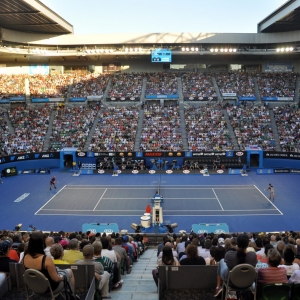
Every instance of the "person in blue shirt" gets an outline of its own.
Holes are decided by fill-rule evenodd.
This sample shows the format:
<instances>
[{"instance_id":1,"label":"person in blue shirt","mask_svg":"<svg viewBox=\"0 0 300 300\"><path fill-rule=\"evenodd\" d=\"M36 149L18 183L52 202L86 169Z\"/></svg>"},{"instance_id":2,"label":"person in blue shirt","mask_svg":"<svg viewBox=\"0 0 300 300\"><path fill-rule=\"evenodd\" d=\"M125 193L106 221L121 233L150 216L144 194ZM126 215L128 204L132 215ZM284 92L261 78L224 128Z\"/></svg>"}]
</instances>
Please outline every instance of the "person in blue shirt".
<instances>
[{"instance_id":1,"label":"person in blue shirt","mask_svg":"<svg viewBox=\"0 0 300 300\"><path fill-rule=\"evenodd\" d=\"M117 164L114 164L113 169L113 175L111 176L118 176L118 172L119 168L118 168Z\"/></svg>"}]
</instances>

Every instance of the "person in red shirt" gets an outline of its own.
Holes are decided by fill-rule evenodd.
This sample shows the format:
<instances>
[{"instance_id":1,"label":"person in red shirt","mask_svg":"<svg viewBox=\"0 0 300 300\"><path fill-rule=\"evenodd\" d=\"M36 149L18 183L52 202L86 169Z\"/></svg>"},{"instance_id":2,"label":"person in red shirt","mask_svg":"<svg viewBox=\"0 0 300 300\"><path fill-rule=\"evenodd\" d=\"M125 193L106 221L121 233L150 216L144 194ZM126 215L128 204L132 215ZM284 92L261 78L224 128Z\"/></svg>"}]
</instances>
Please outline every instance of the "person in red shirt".
<instances>
[{"instance_id":1,"label":"person in red shirt","mask_svg":"<svg viewBox=\"0 0 300 300\"><path fill-rule=\"evenodd\" d=\"M12 239L8 238L6 239L10 244L8 254L7 256L11 259L14 260L18 262L19 261L19 257L17 251L13 249L12 250L12 246L13 242Z\"/></svg>"}]
</instances>

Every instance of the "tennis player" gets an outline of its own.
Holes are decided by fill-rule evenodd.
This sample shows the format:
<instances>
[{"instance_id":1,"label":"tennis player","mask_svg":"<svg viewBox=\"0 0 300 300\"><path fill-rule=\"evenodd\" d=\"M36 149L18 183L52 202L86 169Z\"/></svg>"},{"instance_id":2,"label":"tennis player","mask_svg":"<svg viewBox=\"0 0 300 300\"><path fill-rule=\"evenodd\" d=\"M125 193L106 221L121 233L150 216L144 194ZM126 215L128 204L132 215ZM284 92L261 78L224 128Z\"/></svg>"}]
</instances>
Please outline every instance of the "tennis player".
<instances>
[{"instance_id":1,"label":"tennis player","mask_svg":"<svg viewBox=\"0 0 300 300\"><path fill-rule=\"evenodd\" d=\"M53 185L56 190L56 184L55 186L56 180L56 175L55 177L54 175L50 181L50 191L52 186Z\"/></svg>"},{"instance_id":2,"label":"tennis player","mask_svg":"<svg viewBox=\"0 0 300 300\"><path fill-rule=\"evenodd\" d=\"M267 191L268 191L269 189L270 193L269 199L273 201L274 203L275 201L275 194L273 185L270 183L268 188L264 190Z\"/></svg>"}]
</instances>

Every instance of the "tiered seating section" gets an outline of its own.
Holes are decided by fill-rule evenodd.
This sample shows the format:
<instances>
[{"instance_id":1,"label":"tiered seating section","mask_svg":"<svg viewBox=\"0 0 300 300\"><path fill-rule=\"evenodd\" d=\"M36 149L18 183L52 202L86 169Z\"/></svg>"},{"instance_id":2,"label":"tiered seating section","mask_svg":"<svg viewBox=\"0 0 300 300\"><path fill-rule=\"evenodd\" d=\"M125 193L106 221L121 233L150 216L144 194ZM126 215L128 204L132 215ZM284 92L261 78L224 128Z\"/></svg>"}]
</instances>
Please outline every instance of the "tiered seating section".
<instances>
[{"instance_id":1,"label":"tiered seating section","mask_svg":"<svg viewBox=\"0 0 300 300\"><path fill-rule=\"evenodd\" d=\"M15 132L15 136L10 136L6 144L5 151L8 154L20 153L39 152L43 151L44 140L46 135L49 124L49 120L51 112L51 108L47 106L42 107L34 108L28 108L20 107L13 109L8 112L10 120L14 128Z\"/></svg>"},{"instance_id":2,"label":"tiered seating section","mask_svg":"<svg viewBox=\"0 0 300 300\"><path fill-rule=\"evenodd\" d=\"M120 107L107 107L100 115L98 124L93 135L89 150L97 152L98 151L134 151L134 145L137 128L139 114L137 108L129 107L130 108Z\"/></svg>"},{"instance_id":3,"label":"tiered seating section","mask_svg":"<svg viewBox=\"0 0 300 300\"><path fill-rule=\"evenodd\" d=\"M265 106L248 106L243 107L231 106L227 108L227 112L229 116L236 137L241 150L245 150L245 148L251 145L256 145L260 147L264 150L274 150L274 144L273 133L271 127L269 111Z\"/></svg>"},{"instance_id":4,"label":"tiered seating section","mask_svg":"<svg viewBox=\"0 0 300 300\"><path fill-rule=\"evenodd\" d=\"M183 150L182 139L182 135L180 125L179 107L177 105L165 107L161 107L160 105L156 104L145 105L144 112L144 117L143 128L141 136L140 149L143 151L178 151Z\"/></svg>"},{"instance_id":5,"label":"tiered seating section","mask_svg":"<svg viewBox=\"0 0 300 300\"><path fill-rule=\"evenodd\" d=\"M251 75L247 73L234 72L231 72L227 73L223 73L216 75L216 81L221 93L221 94L226 93L235 93L239 97L253 97L255 94L255 86L253 81Z\"/></svg>"},{"instance_id":6,"label":"tiered seating section","mask_svg":"<svg viewBox=\"0 0 300 300\"><path fill-rule=\"evenodd\" d=\"M29 76L24 74L16 75L10 75L0 74L0 100L3 99L8 99L11 97L16 97L25 96L25 79Z\"/></svg>"},{"instance_id":7,"label":"tiered seating section","mask_svg":"<svg viewBox=\"0 0 300 300\"><path fill-rule=\"evenodd\" d=\"M188 142L189 150L196 151L217 151L232 150L232 145L229 133L227 128L223 110L221 106L217 105L212 106L201 106L197 108L191 107L186 109L185 112L186 129Z\"/></svg>"},{"instance_id":8,"label":"tiered seating section","mask_svg":"<svg viewBox=\"0 0 300 300\"><path fill-rule=\"evenodd\" d=\"M270 72L268 73L262 73L256 74L260 95L262 97L291 97L293 98L295 94L296 82L298 74L293 72L277 73Z\"/></svg>"},{"instance_id":9,"label":"tiered seating section","mask_svg":"<svg viewBox=\"0 0 300 300\"><path fill-rule=\"evenodd\" d=\"M185 73L181 74L182 83L182 87L184 99L186 101L194 101L192 100L201 101L206 101L217 100L217 96L212 80L212 75L210 74L206 74L204 73L202 74L191 72L187 73Z\"/></svg>"},{"instance_id":10,"label":"tiered seating section","mask_svg":"<svg viewBox=\"0 0 300 300\"><path fill-rule=\"evenodd\" d=\"M29 83L30 93L32 98L66 98L68 91L69 87L72 83L72 74L57 74L55 75L35 75L29 76Z\"/></svg>"},{"instance_id":11,"label":"tiered seating section","mask_svg":"<svg viewBox=\"0 0 300 300\"><path fill-rule=\"evenodd\" d=\"M55 113L52 129L52 134L50 138L50 150L58 150L65 147L77 147L81 150L83 150L90 130L93 125L97 113L98 112L94 109L87 108L79 106L72 109L65 107L58 107Z\"/></svg>"},{"instance_id":12,"label":"tiered seating section","mask_svg":"<svg viewBox=\"0 0 300 300\"><path fill-rule=\"evenodd\" d=\"M157 95L170 95L168 96L177 95L178 93L177 73L149 73L147 78L146 91L146 96Z\"/></svg>"},{"instance_id":13,"label":"tiered seating section","mask_svg":"<svg viewBox=\"0 0 300 300\"><path fill-rule=\"evenodd\" d=\"M286 105L282 107L276 107L273 109L279 137L280 141L281 150L284 151L300 152L300 109L295 107L291 107L290 105Z\"/></svg>"},{"instance_id":14,"label":"tiered seating section","mask_svg":"<svg viewBox=\"0 0 300 300\"><path fill-rule=\"evenodd\" d=\"M108 93L108 100L115 101L128 101L128 100L132 101L136 101L140 100L144 75L141 73L121 73L123 74L118 74L113 76L111 86Z\"/></svg>"},{"instance_id":15,"label":"tiered seating section","mask_svg":"<svg viewBox=\"0 0 300 300\"><path fill-rule=\"evenodd\" d=\"M202 74L191 72L177 73L165 72L163 73L125 73L112 75L75 73L71 74L43 75L0 75L0 100L12 97L25 96L25 82L29 82L31 97L53 97L65 98L72 83L71 97L103 97L108 83L111 78L111 86L108 92L108 99L133 100L140 100L143 78L147 77L146 96L170 96L178 94L178 88L177 77L181 76L184 100L212 100L216 97L212 76L214 76L219 87L221 93L234 93L242 97L250 97L255 95L253 77L257 78L258 86L262 97L294 97L298 73L262 73L258 74L238 72ZM51 112L50 107L27 108L21 107L9 110L9 117L16 132L15 136L10 136L2 119L1 122L1 151L6 154L38 151L42 150ZM180 123L179 110L177 106L169 105L163 108L156 103L149 100L145 108L145 114L140 144L141 150L150 151L176 151L183 150ZM89 149L95 151L133 151L138 121L138 108L110 107L103 110ZM229 150L232 146L224 117L219 106L208 107L188 108L185 112L185 117L189 149L194 151ZM228 106L227 111L241 150L250 145L257 145L266 150L274 150L274 143L268 108L261 106ZM78 147L83 149L97 112L98 106L94 109L79 107L73 109L60 107L56 108L55 117L49 150L58 150L66 146ZM282 151L299 151L299 110L287 106L274 110Z\"/></svg>"},{"instance_id":16,"label":"tiered seating section","mask_svg":"<svg viewBox=\"0 0 300 300\"><path fill-rule=\"evenodd\" d=\"M79 74L75 74L75 77L73 81L73 85L71 93L71 98L94 97L101 98L99 99L103 98L105 91L106 87L110 77L107 75L95 73L93 74L81 74L77 73Z\"/></svg>"}]
</instances>

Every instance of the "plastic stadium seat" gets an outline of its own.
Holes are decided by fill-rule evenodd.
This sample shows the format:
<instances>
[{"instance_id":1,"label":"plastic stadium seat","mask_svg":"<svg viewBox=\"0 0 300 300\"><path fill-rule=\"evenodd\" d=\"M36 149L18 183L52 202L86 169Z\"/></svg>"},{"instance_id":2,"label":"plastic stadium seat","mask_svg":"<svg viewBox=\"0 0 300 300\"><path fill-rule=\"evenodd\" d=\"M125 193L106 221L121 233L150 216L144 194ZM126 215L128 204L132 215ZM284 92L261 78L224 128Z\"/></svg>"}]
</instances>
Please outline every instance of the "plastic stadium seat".
<instances>
[{"instance_id":1,"label":"plastic stadium seat","mask_svg":"<svg viewBox=\"0 0 300 300\"><path fill-rule=\"evenodd\" d=\"M291 287L291 300L300 300L300 284L292 284Z\"/></svg>"},{"instance_id":2,"label":"plastic stadium seat","mask_svg":"<svg viewBox=\"0 0 300 300\"><path fill-rule=\"evenodd\" d=\"M285 283L275 283L273 284L267 284L263 285L261 289L261 293L260 300L289 300L289 298L291 287L289 284Z\"/></svg>"},{"instance_id":3,"label":"plastic stadium seat","mask_svg":"<svg viewBox=\"0 0 300 300\"><path fill-rule=\"evenodd\" d=\"M253 292L254 298L254 300L256 300L256 287L257 273L254 267L249 264L242 264L235 266L228 274L228 278L227 282L223 282L222 299L224 299L223 294L225 289L225 293L226 297L228 295L230 291L234 291L243 292L252 291L252 286L254 282L255 284L255 288Z\"/></svg>"}]
</instances>

